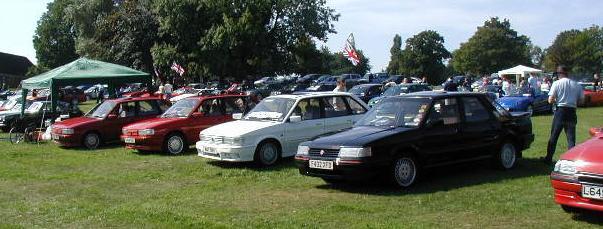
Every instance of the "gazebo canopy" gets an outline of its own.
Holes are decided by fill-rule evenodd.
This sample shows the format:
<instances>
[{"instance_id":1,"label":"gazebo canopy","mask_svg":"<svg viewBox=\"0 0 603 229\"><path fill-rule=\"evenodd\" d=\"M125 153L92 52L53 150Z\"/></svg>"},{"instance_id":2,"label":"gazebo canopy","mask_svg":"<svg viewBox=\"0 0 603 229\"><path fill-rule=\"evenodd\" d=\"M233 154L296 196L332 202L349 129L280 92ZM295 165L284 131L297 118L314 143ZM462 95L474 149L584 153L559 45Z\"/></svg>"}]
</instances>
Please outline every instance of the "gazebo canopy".
<instances>
[{"instance_id":1,"label":"gazebo canopy","mask_svg":"<svg viewBox=\"0 0 603 229\"><path fill-rule=\"evenodd\" d=\"M52 106L53 111L56 108L57 92L60 87L69 86L76 86L84 84L107 84L109 95L114 98L115 92L115 86L128 83L141 83L150 84L152 79L149 74L119 65L85 58L81 58L63 66L56 68L40 75L23 80L21 83L24 103L28 90L48 88L51 90Z\"/></svg>"},{"instance_id":2,"label":"gazebo canopy","mask_svg":"<svg viewBox=\"0 0 603 229\"><path fill-rule=\"evenodd\" d=\"M540 73L543 71L542 70L525 66L521 65L520 65L507 69L499 71L498 74L499 76L506 75L520 75L523 77L528 74L531 73Z\"/></svg>"}]
</instances>

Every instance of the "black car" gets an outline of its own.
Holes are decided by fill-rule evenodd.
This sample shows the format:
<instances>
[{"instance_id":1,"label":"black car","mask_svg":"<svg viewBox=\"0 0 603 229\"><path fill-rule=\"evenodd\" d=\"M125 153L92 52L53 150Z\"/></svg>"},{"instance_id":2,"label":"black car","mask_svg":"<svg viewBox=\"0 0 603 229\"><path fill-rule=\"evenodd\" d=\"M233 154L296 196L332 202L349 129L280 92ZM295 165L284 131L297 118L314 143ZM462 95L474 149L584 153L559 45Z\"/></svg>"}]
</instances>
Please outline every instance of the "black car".
<instances>
[{"instance_id":1,"label":"black car","mask_svg":"<svg viewBox=\"0 0 603 229\"><path fill-rule=\"evenodd\" d=\"M54 112L51 109L51 101L28 101L23 115L21 115L20 105L18 108L0 114L0 127L5 132L7 132L14 127L16 131L21 132L25 130L25 128L39 126L42 121L49 120L53 120L63 115L69 118L84 115L79 108L71 106L66 103L59 103Z\"/></svg>"},{"instance_id":2,"label":"black car","mask_svg":"<svg viewBox=\"0 0 603 229\"><path fill-rule=\"evenodd\" d=\"M404 77L400 75L392 75L390 76L384 81L381 83L394 82L397 84L401 84L404 79Z\"/></svg>"},{"instance_id":3,"label":"black car","mask_svg":"<svg viewBox=\"0 0 603 229\"><path fill-rule=\"evenodd\" d=\"M272 91L271 95L290 94L294 94L292 93L303 91L307 89L307 88L311 86L308 84L290 84L288 85L283 87L283 88L276 90Z\"/></svg>"},{"instance_id":4,"label":"black car","mask_svg":"<svg viewBox=\"0 0 603 229\"><path fill-rule=\"evenodd\" d=\"M310 84L312 83L320 77L323 76L320 74L308 74L296 80L296 83L299 84Z\"/></svg>"},{"instance_id":5,"label":"black car","mask_svg":"<svg viewBox=\"0 0 603 229\"><path fill-rule=\"evenodd\" d=\"M530 116L526 113L509 113L483 93L417 92L417 93L387 98L369 111L351 129L300 144L295 159L301 174L323 178L326 182L336 182L344 180L370 179L385 173L395 185L403 187L411 186L417 179L423 169L450 164L490 158L499 168L508 169L514 167L523 150L527 149L534 140Z\"/></svg>"},{"instance_id":6,"label":"black car","mask_svg":"<svg viewBox=\"0 0 603 229\"><path fill-rule=\"evenodd\" d=\"M389 78L389 74L387 73L368 73L364 75L362 79L359 80L359 83L375 83L380 84L384 82Z\"/></svg>"},{"instance_id":7,"label":"black car","mask_svg":"<svg viewBox=\"0 0 603 229\"><path fill-rule=\"evenodd\" d=\"M366 103L373 98L381 95L383 85L379 84L360 84L362 85L357 85L351 88L348 92L355 95L365 102Z\"/></svg>"}]
</instances>

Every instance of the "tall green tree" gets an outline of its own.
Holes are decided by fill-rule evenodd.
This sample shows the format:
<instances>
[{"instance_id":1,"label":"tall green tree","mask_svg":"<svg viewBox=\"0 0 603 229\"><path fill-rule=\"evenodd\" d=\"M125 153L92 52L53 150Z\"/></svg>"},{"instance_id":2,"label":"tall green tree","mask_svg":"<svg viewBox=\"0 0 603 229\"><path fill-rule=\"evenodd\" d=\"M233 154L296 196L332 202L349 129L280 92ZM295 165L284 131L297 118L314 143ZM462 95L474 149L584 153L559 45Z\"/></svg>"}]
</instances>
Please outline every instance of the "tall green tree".
<instances>
[{"instance_id":1,"label":"tall green tree","mask_svg":"<svg viewBox=\"0 0 603 229\"><path fill-rule=\"evenodd\" d=\"M564 65L569 68L573 67L574 63L574 50L576 49L575 44L576 37L580 34L580 30L573 30L563 31L557 35L552 45L547 48L544 63L546 71L554 71L557 65Z\"/></svg>"},{"instance_id":2,"label":"tall green tree","mask_svg":"<svg viewBox=\"0 0 603 229\"><path fill-rule=\"evenodd\" d=\"M419 33L406 40L406 44L401 56L401 72L409 76L428 77L429 83L435 84L440 82L446 77L444 75L446 67L443 62L451 56L450 52L444 47L444 38L438 33L432 30L428 30Z\"/></svg>"},{"instance_id":3,"label":"tall green tree","mask_svg":"<svg viewBox=\"0 0 603 229\"><path fill-rule=\"evenodd\" d=\"M76 35L72 28L73 25L66 20L66 8L73 2L70 0L56 0L47 5L47 10L39 20L37 26L33 39L33 44L36 51L36 56L38 61L36 69L31 70L32 74L40 73L44 71L42 70L55 68L70 62L78 58L78 56L75 51L75 45Z\"/></svg>"},{"instance_id":4,"label":"tall green tree","mask_svg":"<svg viewBox=\"0 0 603 229\"><path fill-rule=\"evenodd\" d=\"M390 60L386 69L386 71L390 74L399 74L400 66L400 61L402 56L402 52L401 47L402 43L400 35L396 34L393 39L393 44L391 48L390 49Z\"/></svg>"},{"instance_id":5,"label":"tall green tree","mask_svg":"<svg viewBox=\"0 0 603 229\"><path fill-rule=\"evenodd\" d=\"M574 72L591 74L595 72L600 72L603 67L603 28L596 26L592 26L592 27L582 30L582 32L575 37L574 45L575 49L573 54L574 58L574 65L572 69Z\"/></svg>"},{"instance_id":6,"label":"tall green tree","mask_svg":"<svg viewBox=\"0 0 603 229\"><path fill-rule=\"evenodd\" d=\"M474 35L466 42L461 44L460 48L453 52L453 60L454 68L460 72L478 75L491 73L520 64L526 65L530 65L531 61L530 59L529 38L524 35L519 35L516 31L511 28L510 22L506 19L502 21L495 17L485 21L483 26L478 27Z\"/></svg>"}]
</instances>

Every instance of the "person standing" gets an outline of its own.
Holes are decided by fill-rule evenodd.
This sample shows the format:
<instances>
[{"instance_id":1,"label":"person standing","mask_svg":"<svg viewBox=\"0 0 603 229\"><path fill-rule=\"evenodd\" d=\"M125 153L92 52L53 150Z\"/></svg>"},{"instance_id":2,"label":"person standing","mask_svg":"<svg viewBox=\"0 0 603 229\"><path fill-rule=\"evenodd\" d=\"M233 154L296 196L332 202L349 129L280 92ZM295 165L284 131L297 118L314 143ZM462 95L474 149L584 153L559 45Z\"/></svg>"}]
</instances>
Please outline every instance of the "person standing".
<instances>
[{"instance_id":1,"label":"person standing","mask_svg":"<svg viewBox=\"0 0 603 229\"><path fill-rule=\"evenodd\" d=\"M541 91L540 90L540 86L537 78L534 73L530 73L530 74L527 81L528 81L529 87L533 90L535 95L540 95Z\"/></svg>"},{"instance_id":2,"label":"person standing","mask_svg":"<svg viewBox=\"0 0 603 229\"><path fill-rule=\"evenodd\" d=\"M504 78L503 76L502 89L504 93L504 96L507 96L512 95L516 93L516 88L514 84L512 83L508 77L509 76L505 76Z\"/></svg>"},{"instance_id":3,"label":"person standing","mask_svg":"<svg viewBox=\"0 0 603 229\"><path fill-rule=\"evenodd\" d=\"M336 82L336 88L332 91L335 92L345 92L347 91L346 84L345 80L343 78L339 77Z\"/></svg>"},{"instance_id":4,"label":"person standing","mask_svg":"<svg viewBox=\"0 0 603 229\"><path fill-rule=\"evenodd\" d=\"M171 97L173 90L173 85L168 82L164 85L164 91L165 99L169 100Z\"/></svg>"},{"instance_id":5,"label":"person standing","mask_svg":"<svg viewBox=\"0 0 603 229\"><path fill-rule=\"evenodd\" d=\"M568 149L570 149L575 146L575 130L577 122L576 109L578 104L583 102L584 96L582 88L577 82L568 78L568 69L564 66L559 66L556 73L558 74L559 79L553 83L549 92L548 102L552 104L557 104L552 123L551 134L548 143L546 156L542 160L543 162L548 164L552 163L552 158L555 152L558 138L563 129L566 133Z\"/></svg>"},{"instance_id":6,"label":"person standing","mask_svg":"<svg viewBox=\"0 0 603 229\"><path fill-rule=\"evenodd\" d=\"M597 91L599 86L601 85L600 73L596 72L598 73L595 73L593 77L594 79L593 81L594 91Z\"/></svg>"}]
</instances>

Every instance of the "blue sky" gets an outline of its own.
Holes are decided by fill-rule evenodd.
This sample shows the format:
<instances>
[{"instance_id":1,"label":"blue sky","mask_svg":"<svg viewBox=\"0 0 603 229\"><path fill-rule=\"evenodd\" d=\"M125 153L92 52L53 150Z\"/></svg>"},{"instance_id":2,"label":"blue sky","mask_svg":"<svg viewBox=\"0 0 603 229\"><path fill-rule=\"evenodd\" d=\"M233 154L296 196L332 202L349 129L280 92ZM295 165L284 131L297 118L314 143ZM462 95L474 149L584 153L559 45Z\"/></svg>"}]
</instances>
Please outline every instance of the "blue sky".
<instances>
[{"instance_id":1,"label":"blue sky","mask_svg":"<svg viewBox=\"0 0 603 229\"><path fill-rule=\"evenodd\" d=\"M341 14L339 21L335 23L337 34L331 34L325 44L333 51L340 51L349 33L354 33L357 48L362 49L369 59L374 73L386 67L390 57L389 52L394 34L400 34L404 40L419 32L430 29L439 32L445 39L445 46L451 51L458 48L461 42L465 42L485 20L493 16L509 19L513 28L521 34L529 36L533 43L544 48L548 47L559 32L570 29L582 29L594 24L603 25L603 1L599 0L459 0L452 1L433 0L327 0L327 4ZM0 51L27 56L32 62L36 62L32 41L37 21L46 9L46 4L51 0L0 0L0 7Z\"/></svg>"}]
</instances>

